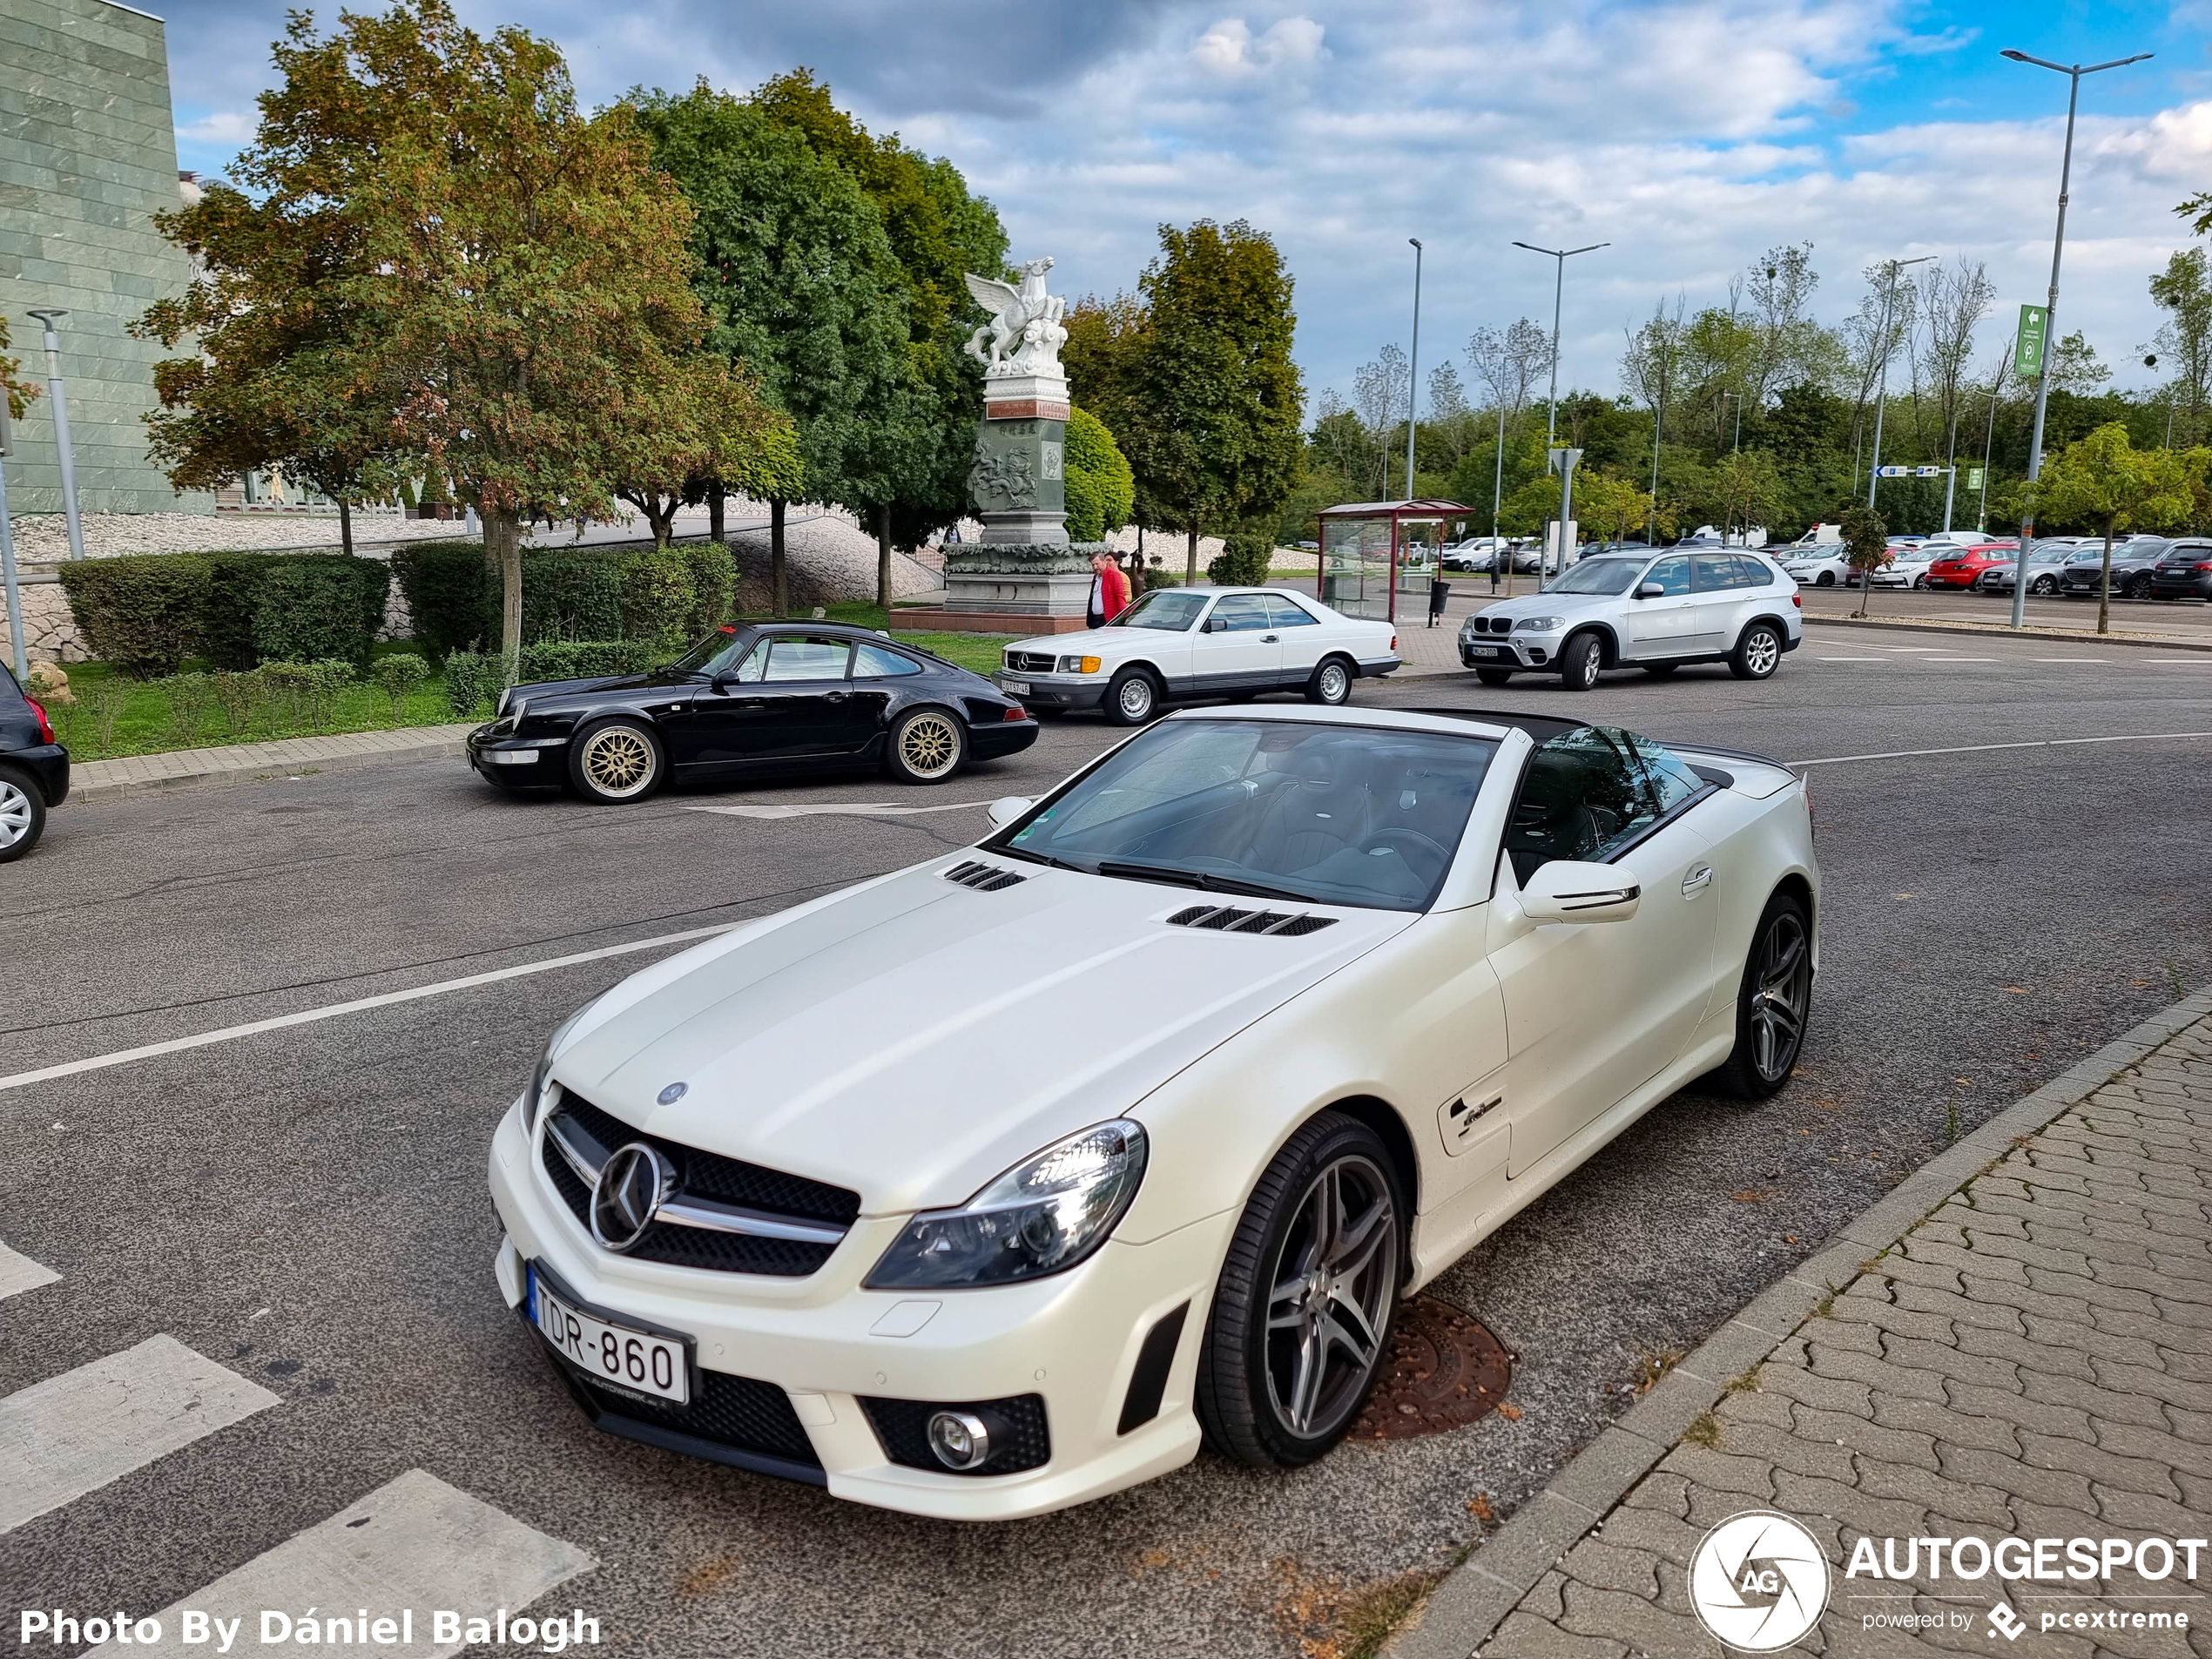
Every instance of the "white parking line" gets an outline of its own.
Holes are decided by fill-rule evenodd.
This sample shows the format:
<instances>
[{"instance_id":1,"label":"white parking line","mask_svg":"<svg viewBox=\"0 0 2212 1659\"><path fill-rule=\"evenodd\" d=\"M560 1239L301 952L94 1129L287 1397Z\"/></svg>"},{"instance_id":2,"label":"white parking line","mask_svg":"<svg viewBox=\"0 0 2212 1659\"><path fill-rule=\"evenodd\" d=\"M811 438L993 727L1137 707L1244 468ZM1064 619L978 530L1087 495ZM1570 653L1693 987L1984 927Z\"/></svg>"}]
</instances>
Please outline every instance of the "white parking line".
<instances>
[{"instance_id":1,"label":"white parking line","mask_svg":"<svg viewBox=\"0 0 2212 1659\"><path fill-rule=\"evenodd\" d=\"M988 806L988 799L934 805L915 806L854 802L806 803L790 805L760 805L688 802L678 803L685 810L756 819L776 820L818 815L903 816L950 812Z\"/></svg>"},{"instance_id":2,"label":"white parking line","mask_svg":"<svg viewBox=\"0 0 2212 1659\"><path fill-rule=\"evenodd\" d=\"M0 1399L0 1534L100 1487L192 1441L280 1403L280 1398L164 1334Z\"/></svg>"},{"instance_id":3,"label":"white parking line","mask_svg":"<svg viewBox=\"0 0 2212 1659\"><path fill-rule=\"evenodd\" d=\"M333 1004L1 1077L0 1091L254 1035L516 978L528 976L561 968L702 939L722 934L740 924L730 923L689 930Z\"/></svg>"},{"instance_id":4,"label":"white parking line","mask_svg":"<svg viewBox=\"0 0 2212 1659\"><path fill-rule=\"evenodd\" d=\"M154 1644L131 1642L126 1650L137 1659L195 1659L216 1650L211 1642L186 1645L183 1615L188 1608L224 1622L239 1619L233 1656L260 1642L263 1610L278 1612L294 1622L314 1608L321 1631L331 1619L398 1618L410 1608L411 1631L374 1650L416 1656L449 1656L467 1646L499 1644L496 1629L489 1641L464 1641L467 1620L515 1616L553 1588L598 1564L578 1547L538 1531L420 1469L409 1472L157 1614L163 1635ZM431 1622L436 1609L457 1614L461 1631L442 1642ZM126 1647L111 1642L90 1652L121 1656ZM366 1629L352 1632L352 1642L367 1650L372 1639Z\"/></svg>"},{"instance_id":5,"label":"white parking line","mask_svg":"<svg viewBox=\"0 0 2212 1659\"><path fill-rule=\"evenodd\" d=\"M1885 752L1789 761L1782 764L1795 767L1893 759L1925 757L1962 753L2128 742L2212 738L2212 732L2192 732L2035 740L1895 752Z\"/></svg>"},{"instance_id":6,"label":"white parking line","mask_svg":"<svg viewBox=\"0 0 2212 1659\"><path fill-rule=\"evenodd\" d=\"M1821 657L1818 660L1824 663L1864 663L1885 664L1889 659L1882 657Z\"/></svg>"},{"instance_id":7,"label":"white parking line","mask_svg":"<svg viewBox=\"0 0 2212 1659\"><path fill-rule=\"evenodd\" d=\"M1995 658L1972 656L1932 656L1920 658L1925 663L1995 663L2000 659Z\"/></svg>"},{"instance_id":8,"label":"white parking line","mask_svg":"<svg viewBox=\"0 0 2212 1659\"><path fill-rule=\"evenodd\" d=\"M0 1300L57 1281L60 1275L0 1244Z\"/></svg>"},{"instance_id":9,"label":"white parking line","mask_svg":"<svg viewBox=\"0 0 2212 1659\"><path fill-rule=\"evenodd\" d=\"M2112 659L2090 657L2067 657L2064 658L2037 658L2030 660L2039 664L2108 664Z\"/></svg>"}]
</instances>

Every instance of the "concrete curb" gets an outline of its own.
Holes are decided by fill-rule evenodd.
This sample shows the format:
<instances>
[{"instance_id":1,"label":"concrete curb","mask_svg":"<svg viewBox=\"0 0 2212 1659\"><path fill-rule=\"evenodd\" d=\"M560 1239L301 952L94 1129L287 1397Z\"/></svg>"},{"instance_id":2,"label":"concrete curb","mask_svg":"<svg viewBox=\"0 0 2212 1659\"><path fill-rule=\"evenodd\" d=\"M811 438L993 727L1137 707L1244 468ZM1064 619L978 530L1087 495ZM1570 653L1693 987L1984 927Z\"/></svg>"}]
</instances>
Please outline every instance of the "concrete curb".
<instances>
[{"instance_id":1,"label":"concrete curb","mask_svg":"<svg viewBox=\"0 0 2212 1659\"><path fill-rule=\"evenodd\" d=\"M73 768L71 791L63 808L147 792L309 772L329 772L417 759L428 755L461 756L462 738L479 722L285 739L84 763Z\"/></svg>"},{"instance_id":2,"label":"concrete curb","mask_svg":"<svg viewBox=\"0 0 2212 1659\"><path fill-rule=\"evenodd\" d=\"M2114 633L2101 635L2075 630L2027 626L2017 632L2006 624L1965 622L1943 622L1911 619L1826 616L1805 612L1801 619L1808 625L1947 634L1978 637L2027 638L2059 643L2207 653L2212 651L2212 641L2195 641L2164 637Z\"/></svg>"},{"instance_id":3,"label":"concrete curb","mask_svg":"<svg viewBox=\"0 0 2212 1659\"><path fill-rule=\"evenodd\" d=\"M2035 1133L2185 1028L2212 1014L2212 989L2206 988L2153 1016L1989 1120L1921 1166L1742 1310L1674 1368L1641 1401L1568 1463L1500 1529L1453 1570L1381 1649L1385 1659L1469 1659L1541 1579L1722 1397L1729 1382L1765 1358L1816 1310L1955 1192L2004 1156L2018 1138Z\"/></svg>"}]
</instances>

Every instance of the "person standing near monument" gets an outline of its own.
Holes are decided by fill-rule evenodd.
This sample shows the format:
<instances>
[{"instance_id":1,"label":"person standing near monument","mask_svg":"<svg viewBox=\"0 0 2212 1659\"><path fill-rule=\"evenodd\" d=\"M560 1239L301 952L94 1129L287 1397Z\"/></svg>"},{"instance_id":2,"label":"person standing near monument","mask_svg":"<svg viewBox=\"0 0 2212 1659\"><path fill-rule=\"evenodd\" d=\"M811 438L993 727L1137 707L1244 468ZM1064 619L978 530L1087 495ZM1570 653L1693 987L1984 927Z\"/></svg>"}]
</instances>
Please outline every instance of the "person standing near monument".
<instances>
[{"instance_id":1,"label":"person standing near monument","mask_svg":"<svg viewBox=\"0 0 2212 1659\"><path fill-rule=\"evenodd\" d=\"M1102 549L1090 556L1094 577L1087 613L1087 626L1093 630L1103 627L1110 618L1119 614L1129 604L1129 587L1127 579L1110 554Z\"/></svg>"}]
</instances>

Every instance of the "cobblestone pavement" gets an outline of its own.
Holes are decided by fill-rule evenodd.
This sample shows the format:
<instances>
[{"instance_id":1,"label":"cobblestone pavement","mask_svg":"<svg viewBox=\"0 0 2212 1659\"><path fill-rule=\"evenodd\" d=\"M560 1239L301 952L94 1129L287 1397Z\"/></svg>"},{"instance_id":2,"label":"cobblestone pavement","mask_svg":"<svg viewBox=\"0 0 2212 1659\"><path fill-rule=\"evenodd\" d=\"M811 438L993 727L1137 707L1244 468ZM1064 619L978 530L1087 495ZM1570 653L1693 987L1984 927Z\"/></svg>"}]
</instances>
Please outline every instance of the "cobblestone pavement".
<instances>
[{"instance_id":1,"label":"cobblestone pavement","mask_svg":"<svg viewBox=\"0 0 2212 1659\"><path fill-rule=\"evenodd\" d=\"M2128 1567L2097 1582L1959 1578L1949 1548L1932 1577L1924 1544L1905 1581L1841 1573L1862 1538L1905 1552L1908 1539L2202 1539L2212 1527L2212 1016L2199 1020L2006 1154L1869 1262L1729 1390L1517 1603L1479 1650L1485 1656L1681 1656L1725 1652L1697 1620L1689 1598L1689 1564L1706 1531L1738 1511L1777 1509L1811 1527L1834 1568L1827 1613L1795 1650L1866 1659L1935 1654L2212 1656L2212 1550L2196 1553L2197 1575L2146 1579ZM2008 1603L2026 1628L2003 1638L1992 1611ZM2187 1628L2134 1628L2136 1616L2187 1615ZM1898 1629L1903 1615L1940 1615L1942 1630ZM2102 1619L2087 1629L2043 1629L2046 1617Z\"/></svg>"}]
</instances>

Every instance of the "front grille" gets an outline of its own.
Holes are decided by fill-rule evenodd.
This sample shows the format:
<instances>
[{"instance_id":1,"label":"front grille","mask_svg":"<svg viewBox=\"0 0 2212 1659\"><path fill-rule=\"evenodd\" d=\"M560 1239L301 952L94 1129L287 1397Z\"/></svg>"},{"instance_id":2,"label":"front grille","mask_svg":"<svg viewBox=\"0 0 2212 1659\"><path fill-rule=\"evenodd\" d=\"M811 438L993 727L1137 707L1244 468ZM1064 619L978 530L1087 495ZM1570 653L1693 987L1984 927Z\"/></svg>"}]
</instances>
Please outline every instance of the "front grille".
<instances>
[{"instance_id":1,"label":"front grille","mask_svg":"<svg viewBox=\"0 0 2212 1659\"><path fill-rule=\"evenodd\" d=\"M1470 627L1473 631L1504 634L1512 631L1514 619L1510 617L1489 617L1480 614L1470 618Z\"/></svg>"},{"instance_id":2,"label":"front grille","mask_svg":"<svg viewBox=\"0 0 2212 1659\"><path fill-rule=\"evenodd\" d=\"M1206 930L1289 936L1306 934L1334 924L1337 919L1311 914L1200 905L1189 907L1167 919L1170 924Z\"/></svg>"},{"instance_id":3,"label":"front grille","mask_svg":"<svg viewBox=\"0 0 2212 1659\"><path fill-rule=\"evenodd\" d=\"M899 1465L937 1472L982 1475L1011 1474L1041 1467L1050 1459L1050 1443L1043 1397L1033 1394L980 1402L934 1402L862 1397L862 1405L888 1458ZM927 1433L929 1419L942 1411L970 1413L984 1420L991 1433L991 1455L979 1469L948 1471L930 1449Z\"/></svg>"},{"instance_id":4,"label":"front grille","mask_svg":"<svg viewBox=\"0 0 2212 1659\"><path fill-rule=\"evenodd\" d=\"M944 879L978 891L996 891L1019 884L1027 878L1010 871L982 861L968 860L945 872Z\"/></svg>"},{"instance_id":5,"label":"front grille","mask_svg":"<svg viewBox=\"0 0 2212 1659\"><path fill-rule=\"evenodd\" d=\"M610 1390L554 1354L570 1384L596 1411L718 1445L818 1468L820 1461L783 1387L764 1381L700 1368L696 1373L698 1386L691 1403L682 1406Z\"/></svg>"},{"instance_id":6,"label":"front grille","mask_svg":"<svg viewBox=\"0 0 2212 1659\"><path fill-rule=\"evenodd\" d=\"M1056 659L1050 654L1008 651L1005 654L1005 666L1010 670L1030 672L1047 673L1053 671Z\"/></svg>"},{"instance_id":7,"label":"front grille","mask_svg":"<svg viewBox=\"0 0 2212 1659\"><path fill-rule=\"evenodd\" d=\"M851 1190L695 1149L640 1132L570 1092L565 1092L557 1110L570 1116L609 1153L636 1141L651 1145L670 1159L678 1171L678 1192L776 1214L848 1227L859 1213L860 1195ZM836 1245L710 1231L658 1221L625 1254L634 1258L689 1268L782 1277L803 1277L819 1269ZM540 1157L555 1190L588 1232L591 1191L555 1146L548 1134Z\"/></svg>"}]
</instances>

